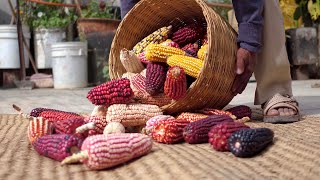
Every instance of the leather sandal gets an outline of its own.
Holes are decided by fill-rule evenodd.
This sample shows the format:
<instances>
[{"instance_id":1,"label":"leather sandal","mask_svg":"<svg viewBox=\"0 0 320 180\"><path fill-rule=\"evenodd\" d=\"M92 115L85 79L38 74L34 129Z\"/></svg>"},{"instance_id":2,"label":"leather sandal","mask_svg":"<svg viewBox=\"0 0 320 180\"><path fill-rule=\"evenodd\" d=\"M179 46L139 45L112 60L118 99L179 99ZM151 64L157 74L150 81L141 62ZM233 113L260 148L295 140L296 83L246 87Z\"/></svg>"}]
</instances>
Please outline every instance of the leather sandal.
<instances>
[{"instance_id":1,"label":"leather sandal","mask_svg":"<svg viewBox=\"0 0 320 180\"><path fill-rule=\"evenodd\" d=\"M296 122L300 120L300 112L298 103L294 98L287 95L282 95L278 93L276 94L264 104L263 110L264 116L263 121L267 123L289 123ZM278 109L280 108L288 108L293 110L296 111L296 114L291 116L280 116L282 115L274 116L268 116L267 113L269 110L274 109Z\"/></svg>"}]
</instances>

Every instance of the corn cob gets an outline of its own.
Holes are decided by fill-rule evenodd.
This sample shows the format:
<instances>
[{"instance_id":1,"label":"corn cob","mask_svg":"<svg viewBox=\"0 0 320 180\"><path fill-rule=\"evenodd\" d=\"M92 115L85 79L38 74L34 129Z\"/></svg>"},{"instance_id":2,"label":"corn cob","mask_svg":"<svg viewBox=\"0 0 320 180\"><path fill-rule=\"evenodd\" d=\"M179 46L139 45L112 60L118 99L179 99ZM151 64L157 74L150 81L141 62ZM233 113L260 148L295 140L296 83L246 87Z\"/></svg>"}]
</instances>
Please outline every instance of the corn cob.
<instances>
[{"instance_id":1,"label":"corn cob","mask_svg":"<svg viewBox=\"0 0 320 180\"><path fill-rule=\"evenodd\" d=\"M184 112L182 113L178 116L177 117L176 119L179 120L186 120L190 122L194 122L208 117L208 115L197 113Z\"/></svg>"},{"instance_id":2,"label":"corn cob","mask_svg":"<svg viewBox=\"0 0 320 180\"><path fill-rule=\"evenodd\" d=\"M172 99L168 97L163 93L159 93L161 94L153 95L154 96L148 95L150 96L144 97L139 99L138 102L143 104L156 105L160 107L163 106L167 105L171 103L172 103Z\"/></svg>"},{"instance_id":3,"label":"corn cob","mask_svg":"<svg viewBox=\"0 0 320 180\"><path fill-rule=\"evenodd\" d=\"M124 133L120 134L96 135L87 138L84 142L81 148L81 152L70 157L69 157L62 161L62 164L67 164L82 161L89 169L93 170L97 170L109 168L126 162L133 159L140 157L147 154L151 151L152 147L152 142L148 136L141 134L136 133L132 134L125 134Z\"/></svg>"},{"instance_id":4,"label":"corn cob","mask_svg":"<svg viewBox=\"0 0 320 180\"><path fill-rule=\"evenodd\" d=\"M144 77L146 78L146 74L147 70L146 67L143 71L142 70L140 74Z\"/></svg>"},{"instance_id":5,"label":"corn cob","mask_svg":"<svg viewBox=\"0 0 320 180\"><path fill-rule=\"evenodd\" d=\"M102 105L98 105L96 106L95 106L90 116L106 116L107 108L106 106Z\"/></svg>"},{"instance_id":6,"label":"corn cob","mask_svg":"<svg viewBox=\"0 0 320 180\"><path fill-rule=\"evenodd\" d=\"M119 122L124 126L126 127L131 126L136 126L145 125L146 121L153 117L157 115L161 115L162 113L161 109L157 106L156 105L136 104L127 104L129 105L123 104L116 104L109 107L108 110L107 114L106 119L108 123L113 122Z\"/></svg>"},{"instance_id":7,"label":"corn cob","mask_svg":"<svg viewBox=\"0 0 320 180\"><path fill-rule=\"evenodd\" d=\"M205 34L202 40L202 45L208 44L208 39L207 34Z\"/></svg>"},{"instance_id":8,"label":"corn cob","mask_svg":"<svg viewBox=\"0 0 320 180\"><path fill-rule=\"evenodd\" d=\"M41 117L32 117L34 118L30 118L28 129L28 138L31 144L32 144L39 138L43 136L52 134L53 132L53 127L51 123L45 119Z\"/></svg>"},{"instance_id":9,"label":"corn cob","mask_svg":"<svg viewBox=\"0 0 320 180\"><path fill-rule=\"evenodd\" d=\"M159 43L157 44L164 42L167 38L168 40L168 36L171 34L172 26L167 26L169 27L163 27L157 30L151 34L146 37L138 43L133 47L133 50L137 55L144 51L144 50L149 44L154 43Z\"/></svg>"},{"instance_id":10,"label":"corn cob","mask_svg":"<svg viewBox=\"0 0 320 180\"><path fill-rule=\"evenodd\" d=\"M135 73L127 72L123 74L122 77L123 78L125 78L129 80L130 82L132 78L133 77L137 74Z\"/></svg>"},{"instance_id":11,"label":"corn cob","mask_svg":"<svg viewBox=\"0 0 320 180\"><path fill-rule=\"evenodd\" d=\"M237 117L239 119L246 117L248 117L250 120L252 117L252 111L250 107L243 105L239 105L241 106L236 106L232 108L225 110L231 113Z\"/></svg>"},{"instance_id":12,"label":"corn cob","mask_svg":"<svg viewBox=\"0 0 320 180\"><path fill-rule=\"evenodd\" d=\"M243 124L244 123L232 122L223 122L217 125L212 128L211 129L208 135L209 137L209 142L215 150L220 151L228 151L228 140L229 138L233 133L242 129L246 129L251 127L248 126Z\"/></svg>"},{"instance_id":13,"label":"corn cob","mask_svg":"<svg viewBox=\"0 0 320 180\"><path fill-rule=\"evenodd\" d=\"M44 111L40 113L40 117L42 117L50 122L54 122L56 121L68 119L75 118L81 118L83 117L74 113L72 113L61 111Z\"/></svg>"},{"instance_id":14,"label":"corn cob","mask_svg":"<svg viewBox=\"0 0 320 180\"><path fill-rule=\"evenodd\" d=\"M183 69L178 66L173 66L168 70L164 86L164 93L169 97L175 100L177 100L184 97L186 95L187 89L187 83L186 76Z\"/></svg>"},{"instance_id":15,"label":"corn cob","mask_svg":"<svg viewBox=\"0 0 320 180\"><path fill-rule=\"evenodd\" d=\"M51 158L58 161L62 161L65 158L72 155L73 153L77 153L81 147L82 143L84 139L80 136L75 135L59 134L52 134L54 135L49 135L43 136L36 141L33 145L35 150L41 155Z\"/></svg>"},{"instance_id":16,"label":"corn cob","mask_svg":"<svg viewBox=\"0 0 320 180\"><path fill-rule=\"evenodd\" d=\"M129 72L135 73L139 73L144 69L144 65L141 62L139 58L135 55L135 53L126 49L122 49L120 52L120 60L122 64L128 73Z\"/></svg>"},{"instance_id":17,"label":"corn cob","mask_svg":"<svg viewBox=\"0 0 320 180\"><path fill-rule=\"evenodd\" d=\"M138 60L139 59L141 63L146 64L150 62L146 59L145 52L141 52L138 56Z\"/></svg>"},{"instance_id":18,"label":"corn cob","mask_svg":"<svg viewBox=\"0 0 320 180\"><path fill-rule=\"evenodd\" d=\"M146 78L140 74L136 74L132 79L131 82L133 91L135 92L135 96L138 92L139 96L140 94L139 98L142 98L150 95L148 93L146 90Z\"/></svg>"},{"instance_id":19,"label":"corn cob","mask_svg":"<svg viewBox=\"0 0 320 180\"><path fill-rule=\"evenodd\" d=\"M193 122L189 124L185 127L183 132L184 140L189 143L192 144L204 143L208 143L208 134L211 128L220 123L225 122L233 122L233 118L232 120L229 116L221 115L212 115L204 119Z\"/></svg>"},{"instance_id":20,"label":"corn cob","mask_svg":"<svg viewBox=\"0 0 320 180\"><path fill-rule=\"evenodd\" d=\"M148 63L147 67L146 78L146 91L151 95L155 95L161 93L159 92L163 92L164 85L166 77L167 68L165 65L158 63Z\"/></svg>"},{"instance_id":21,"label":"corn cob","mask_svg":"<svg viewBox=\"0 0 320 180\"><path fill-rule=\"evenodd\" d=\"M271 129L265 128L258 128L256 129L243 129L236 132L232 134L228 141L229 150L236 156L239 157L251 157L259 153L265 149L266 147L272 143L274 137L274 133Z\"/></svg>"},{"instance_id":22,"label":"corn cob","mask_svg":"<svg viewBox=\"0 0 320 180\"><path fill-rule=\"evenodd\" d=\"M55 121L53 123L55 130L56 133L59 134L74 134L76 132L76 128L77 128L81 126L85 123L84 121L84 117L80 117L82 118L73 118L61 120Z\"/></svg>"},{"instance_id":23,"label":"corn cob","mask_svg":"<svg viewBox=\"0 0 320 180\"><path fill-rule=\"evenodd\" d=\"M65 111L53 109L47 108L35 108L31 110L30 115L30 116L35 117L39 117L42 112L45 111L61 112L65 112ZM70 114L78 115L78 114L71 112L67 112Z\"/></svg>"},{"instance_id":24,"label":"corn cob","mask_svg":"<svg viewBox=\"0 0 320 180\"><path fill-rule=\"evenodd\" d=\"M229 116L233 119L235 120L238 118L232 114L233 113L227 111L221 110L210 108L205 108L203 109L196 112L198 112L208 115L225 115Z\"/></svg>"},{"instance_id":25,"label":"corn cob","mask_svg":"<svg viewBox=\"0 0 320 180\"><path fill-rule=\"evenodd\" d=\"M167 60L167 58L173 55L185 55L186 53L182 50L178 48L167 46L156 44L149 44L145 51L145 56L148 61L153 62L161 62L165 63Z\"/></svg>"},{"instance_id":26,"label":"corn cob","mask_svg":"<svg viewBox=\"0 0 320 180\"><path fill-rule=\"evenodd\" d=\"M195 78L197 78L203 66L203 61L202 61L199 59L187 56L179 55L173 55L168 58L167 63L170 67L174 66L178 66L184 69L184 70L186 74Z\"/></svg>"},{"instance_id":27,"label":"corn cob","mask_svg":"<svg viewBox=\"0 0 320 180\"><path fill-rule=\"evenodd\" d=\"M198 58L203 61L205 60L207 53L208 44L204 44L203 47L202 45L197 54L197 56Z\"/></svg>"},{"instance_id":28,"label":"corn cob","mask_svg":"<svg viewBox=\"0 0 320 180\"><path fill-rule=\"evenodd\" d=\"M173 41L179 44L180 47L182 47L187 44L190 43L194 42L200 37L199 32L202 31L198 29L200 28L195 25L188 25L188 26L181 28L175 32L173 33L172 38Z\"/></svg>"},{"instance_id":29,"label":"corn cob","mask_svg":"<svg viewBox=\"0 0 320 180\"><path fill-rule=\"evenodd\" d=\"M107 125L106 117L104 116L89 116L84 119L85 124L77 128L76 129L76 133L82 133L88 131L89 135L92 136L90 135L102 134L104 130L104 129Z\"/></svg>"},{"instance_id":30,"label":"corn cob","mask_svg":"<svg viewBox=\"0 0 320 180\"><path fill-rule=\"evenodd\" d=\"M167 39L166 41L160 44L160 45L167 46L171 47L180 48L179 46L180 45L170 39Z\"/></svg>"},{"instance_id":31,"label":"corn cob","mask_svg":"<svg viewBox=\"0 0 320 180\"><path fill-rule=\"evenodd\" d=\"M110 122L104 129L103 133L104 135L118 133L125 133L125 128L121 123L117 122Z\"/></svg>"},{"instance_id":32,"label":"corn cob","mask_svg":"<svg viewBox=\"0 0 320 180\"><path fill-rule=\"evenodd\" d=\"M88 92L87 97L93 104L98 105L104 105L108 107L109 106L113 104L122 103L126 103L130 102L133 95L133 91L130 87L130 82L129 80L125 78L120 78L122 79L113 80L95 87Z\"/></svg>"},{"instance_id":33,"label":"corn cob","mask_svg":"<svg viewBox=\"0 0 320 180\"><path fill-rule=\"evenodd\" d=\"M154 124L151 132L151 136L152 136L154 140L160 143L171 144L178 143L182 141L183 141L183 128L187 126L190 123L187 121L179 121L171 118L163 120L159 121L158 121Z\"/></svg>"},{"instance_id":34,"label":"corn cob","mask_svg":"<svg viewBox=\"0 0 320 180\"><path fill-rule=\"evenodd\" d=\"M146 122L146 126L144 127L143 132L148 135L151 135L151 132L154 125L159 121L174 120L176 119L172 116L168 115L158 115L156 116L155 116L151 118Z\"/></svg>"},{"instance_id":35,"label":"corn cob","mask_svg":"<svg viewBox=\"0 0 320 180\"><path fill-rule=\"evenodd\" d=\"M186 52L186 54L191 56L197 58L197 54L199 50L198 44L196 43L190 43L186 45L181 49Z\"/></svg>"}]
</instances>

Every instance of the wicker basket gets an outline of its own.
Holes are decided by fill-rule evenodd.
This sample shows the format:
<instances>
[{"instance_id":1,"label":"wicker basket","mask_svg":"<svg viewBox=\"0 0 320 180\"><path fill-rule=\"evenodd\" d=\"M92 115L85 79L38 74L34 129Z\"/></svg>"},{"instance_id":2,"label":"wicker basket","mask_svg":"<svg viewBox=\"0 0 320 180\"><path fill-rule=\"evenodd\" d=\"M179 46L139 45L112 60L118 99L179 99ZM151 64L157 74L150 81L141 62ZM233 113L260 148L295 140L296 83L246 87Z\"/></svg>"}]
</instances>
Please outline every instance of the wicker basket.
<instances>
[{"instance_id":1,"label":"wicker basket","mask_svg":"<svg viewBox=\"0 0 320 180\"><path fill-rule=\"evenodd\" d=\"M202 0L142 0L130 11L120 24L113 41L109 59L109 69L111 79L120 78L125 71L119 59L120 50L123 48L132 49L135 44L148 35L159 28L167 25L175 19L178 18L184 21L188 21L192 18L200 19L205 18L207 25L207 31L209 46L209 51L204 66L198 78L191 86L188 90L187 94L184 98L163 107L164 112L170 114L198 109L206 107L222 108L228 104L234 97L231 92L231 87L235 77L234 71L237 46L236 41L236 33L229 24L212 9Z\"/></svg>"}]
</instances>

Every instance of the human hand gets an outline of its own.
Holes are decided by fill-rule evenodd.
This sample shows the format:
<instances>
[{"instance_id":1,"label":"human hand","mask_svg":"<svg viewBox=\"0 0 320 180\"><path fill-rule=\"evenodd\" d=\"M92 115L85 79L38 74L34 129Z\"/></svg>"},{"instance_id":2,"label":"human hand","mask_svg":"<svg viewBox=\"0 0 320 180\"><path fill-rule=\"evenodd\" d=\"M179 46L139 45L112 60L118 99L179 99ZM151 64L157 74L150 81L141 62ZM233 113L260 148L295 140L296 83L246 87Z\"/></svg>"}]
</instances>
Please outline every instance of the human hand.
<instances>
[{"instance_id":1,"label":"human hand","mask_svg":"<svg viewBox=\"0 0 320 180\"><path fill-rule=\"evenodd\" d=\"M249 51L245 49L241 48L239 48L237 52L236 67L236 77L233 83L232 90L233 95L241 94L246 87L253 72L255 62L256 54Z\"/></svg>"}]
</instances>

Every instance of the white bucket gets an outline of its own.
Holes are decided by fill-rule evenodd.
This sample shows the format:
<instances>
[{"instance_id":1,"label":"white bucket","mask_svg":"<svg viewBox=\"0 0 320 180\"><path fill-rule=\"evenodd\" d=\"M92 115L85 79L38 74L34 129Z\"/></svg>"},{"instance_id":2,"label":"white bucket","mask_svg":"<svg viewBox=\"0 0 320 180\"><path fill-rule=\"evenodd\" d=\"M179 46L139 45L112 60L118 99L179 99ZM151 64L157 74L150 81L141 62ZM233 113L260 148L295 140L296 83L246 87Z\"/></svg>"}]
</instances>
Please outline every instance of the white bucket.
<instances>
[{"instance_id":1,"label":"white bucket","mask_svg":"<svg viewBox=\"0 0 320 180\"><path fill-rule=\"evenodd\" d=\"M87 42L62 42L56 43L51 45L52 57L52 66L54 82L54 88L59 89L68 89L85 87L88 85L87 50Z\"/></svg>"},{"instance_id":2,"label":"white bucket","mask_svg":"<svg viewBox=\"0 0 320 180\"><path fill-rule=\"evenodd\" d=\"M0 69L19 69L20 67L20 63L19 48L18 39L17 26L15 25L0 25ZM26 41L29 47L30 37L30 32L28 27L23 27L23 33ZM29 57L26 48L24 48L24 52L25 66L27 69L29 66Z\"/></svg>"},{"instance_id":3,"label":"white bucket","mask_svg":"<svg viewBox=\"0 0 320 180\"><path fill-rule=\"evenodd\" d=\"M66 34L64 29L59 28L43 29L42 28L34 31L34 37L35 55L36 65L38 69L45 69L52 68L51 46L51 44L58 43L56 42L61 42L66 38Z\"/></svg>"}]
</instances>

